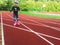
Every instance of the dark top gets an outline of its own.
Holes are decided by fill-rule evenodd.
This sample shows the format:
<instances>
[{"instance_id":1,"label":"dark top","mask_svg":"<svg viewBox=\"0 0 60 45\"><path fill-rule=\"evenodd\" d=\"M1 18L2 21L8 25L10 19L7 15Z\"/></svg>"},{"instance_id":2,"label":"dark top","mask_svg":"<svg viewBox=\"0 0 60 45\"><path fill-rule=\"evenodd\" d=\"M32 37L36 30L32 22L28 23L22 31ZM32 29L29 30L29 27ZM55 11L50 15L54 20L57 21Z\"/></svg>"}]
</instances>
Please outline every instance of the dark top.
<instances>
[{"instance_id":1,"label":"dark top","mask_svg":"<svg viewBox=\"0 0 60 45\"><path fill-rule=\"evenodd\" d=\"M21 9L17 6L13 6L11 10L12 12L13 10L13 13L17 15L19 10Z\"/></svg>"}]
</instances>

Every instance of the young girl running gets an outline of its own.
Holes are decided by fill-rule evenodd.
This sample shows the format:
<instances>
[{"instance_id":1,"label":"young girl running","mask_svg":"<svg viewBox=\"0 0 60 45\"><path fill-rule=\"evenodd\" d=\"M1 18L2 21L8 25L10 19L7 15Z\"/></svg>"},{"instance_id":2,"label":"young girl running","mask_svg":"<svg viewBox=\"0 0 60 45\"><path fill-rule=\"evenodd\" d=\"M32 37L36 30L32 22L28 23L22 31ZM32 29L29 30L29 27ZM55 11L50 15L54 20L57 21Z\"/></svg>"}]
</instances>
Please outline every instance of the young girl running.
<instances>
[{"instance_id":1,"label":"young girl running","mask_svg":"<svg viewBox=\"0 0 60 45\"><path fill-rule=\"evenodd\" d=\"M12 8L10 12L13 11L13 15L14 21L14 25L15 27L17 23L19 26L18 19L18 11L21 9L18 7L18 3L16 1L15 4Z\"/></svg>"}]
</instances>

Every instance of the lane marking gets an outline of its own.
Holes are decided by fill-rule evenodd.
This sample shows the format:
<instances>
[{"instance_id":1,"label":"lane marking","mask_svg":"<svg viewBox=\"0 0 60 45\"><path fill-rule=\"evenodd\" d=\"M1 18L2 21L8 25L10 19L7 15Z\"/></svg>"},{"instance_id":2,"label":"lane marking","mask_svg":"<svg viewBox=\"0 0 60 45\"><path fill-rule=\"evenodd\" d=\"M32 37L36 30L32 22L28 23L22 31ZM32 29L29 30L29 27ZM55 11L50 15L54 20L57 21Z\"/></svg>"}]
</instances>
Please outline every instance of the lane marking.
<instances>
[{"instance_id":1,"label":"lane marking","mask_svg":"<svg viewBox=\"0 0 60 45\"><path fill-rule=\"evenodd\" d=\"M39 33L40 35L51 38L55 39L60 40L60 38L59 38L52 36L41 33Z\"/></svg>"},{"instance_id":2,"label":"lane marking","mask_svg":"<svg viewBox=\"0 0 60 45\"><path fill-rule=\"evenodd\" d=\"M1 26L2 38L2 45L5 45L4 36L3 25L2 13L1 14Z\"/></svg>"},{"instance_id":3,"label":"lane marking","mask_svg":"<svg viewBox=\"0 0 60 45\"><path fill-rule=\"evenodd\" d=\"M60 23L50 22L49 23L60 25Z\"/></svg>"},{"instance_id":4,"label":"lane marking","mask_svg":"<svg viewBox=\"0 0 60 45\"><path fill-rule=\"evenodd\" d=\"M24 29L24 28L17 27L10 25L4 23L3 25L11 27L22 30L30 32L28 29Z\"/></svg>"}]
</instances>

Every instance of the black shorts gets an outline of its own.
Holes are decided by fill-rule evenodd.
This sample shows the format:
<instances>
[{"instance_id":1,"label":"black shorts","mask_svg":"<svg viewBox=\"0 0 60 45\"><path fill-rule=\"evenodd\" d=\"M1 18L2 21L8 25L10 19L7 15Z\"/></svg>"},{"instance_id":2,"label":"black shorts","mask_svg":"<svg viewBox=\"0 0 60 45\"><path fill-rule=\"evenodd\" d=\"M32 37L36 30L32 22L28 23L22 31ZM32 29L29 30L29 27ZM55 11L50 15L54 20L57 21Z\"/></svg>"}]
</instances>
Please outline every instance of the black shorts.
<instances>
[{"instance_id":1,"label":"black shorts","mask_svg":"<svg viewBox=\"0 0 60 45\"><path fill-rule=\"evenodd\" d=\"M14 14L14 19L15 17L18 18L18 14Z\"/></svg>"}]
</instances>

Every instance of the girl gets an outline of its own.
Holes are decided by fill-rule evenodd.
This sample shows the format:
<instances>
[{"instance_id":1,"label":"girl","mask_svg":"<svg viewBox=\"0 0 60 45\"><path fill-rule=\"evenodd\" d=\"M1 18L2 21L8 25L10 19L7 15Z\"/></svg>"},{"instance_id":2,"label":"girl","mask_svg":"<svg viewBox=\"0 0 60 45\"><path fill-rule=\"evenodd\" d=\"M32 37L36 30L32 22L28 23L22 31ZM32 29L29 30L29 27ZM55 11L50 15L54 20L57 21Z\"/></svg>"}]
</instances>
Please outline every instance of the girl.
<instances>
[{"instance_id":1,"label":"girl","mask_svg":"<svg viewBox=\"0 0 60 45\"><path fill-rule=\"evenodd\" d=\"M18 3L16 1L15 4L12 8L10 12L13 11L13 15L14 21L14 26L16 26L16 24L20 24L18 22L18 11L21 9L18 7Z\"/></svg>"}]
</instances>

